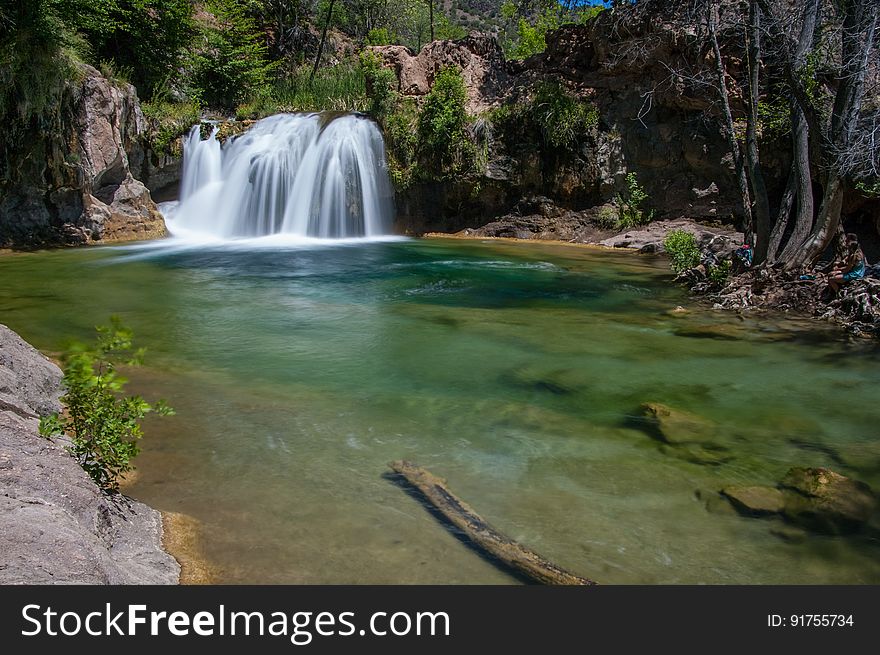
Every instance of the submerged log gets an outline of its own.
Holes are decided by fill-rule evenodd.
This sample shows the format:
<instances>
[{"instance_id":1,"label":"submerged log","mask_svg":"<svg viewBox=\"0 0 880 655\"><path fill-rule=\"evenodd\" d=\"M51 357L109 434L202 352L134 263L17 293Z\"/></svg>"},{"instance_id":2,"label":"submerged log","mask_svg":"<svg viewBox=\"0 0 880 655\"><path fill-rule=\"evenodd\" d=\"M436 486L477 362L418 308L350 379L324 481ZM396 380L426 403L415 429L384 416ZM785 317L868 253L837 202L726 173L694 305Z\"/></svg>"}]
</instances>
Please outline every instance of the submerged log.
<instances>
[{"instance_id":1,"label":"submerged log","mask_svg":"<svg viewBox=\"0 0 880 655\"><path fill-rule=\"evenodd\" d=\"M526 577L538 583L550 585L595 585L595 582L575 575L565 570L499 532L489 524L471 508L448 489L444 481L423 468L406 461L395 461L388 465L424 496L443 517L460 530L480 549Z\"/></svg>"}]
</instances>

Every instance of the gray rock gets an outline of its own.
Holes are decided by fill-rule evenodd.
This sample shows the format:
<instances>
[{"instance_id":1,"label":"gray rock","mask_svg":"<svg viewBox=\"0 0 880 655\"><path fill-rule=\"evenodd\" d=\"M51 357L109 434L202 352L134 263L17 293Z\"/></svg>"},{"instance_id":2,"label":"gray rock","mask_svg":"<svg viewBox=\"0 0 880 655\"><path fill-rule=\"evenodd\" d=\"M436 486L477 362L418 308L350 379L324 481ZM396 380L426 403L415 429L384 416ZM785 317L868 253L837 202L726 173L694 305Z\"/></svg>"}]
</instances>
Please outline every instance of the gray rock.
<instances>
[{"instance_id":1,"label":"gray rock","mask_svg":"<svg viewBox=\"0 0 880 655\"><path fill-rule=\"evenodd\" d=\"M146 129L135 88L128 84L110 82L91 66L81 65L79 73L67 83L70 88L59 111L70 118L62 131L45 131L30 135L25 151L16 153L17 160L10 165L11 174L0 196L0 245L32 245L46 243L80 244L95 241L116 241L159 237L165 234L164 221L146 187L133 177L130 161L139 165L145 158L141 142Z\"/></svg>"},{"instance_id":2,"label":"gray rock","mask_svg":"<svg viewBox=\"0 0 880 655\"><path fill-rule=\"evenodd\" d=\"M46 440L38 434L38 416L58 410L62 375L59 369L7 327L0 325L0 384L4 389L0 406L0 570L0 584L96 583L119 584L176 584L179 576L179 564L161 548L162 524L160 513L123 495L104 495L65 449L66 440Z\"/></svg>"}]
</instances>

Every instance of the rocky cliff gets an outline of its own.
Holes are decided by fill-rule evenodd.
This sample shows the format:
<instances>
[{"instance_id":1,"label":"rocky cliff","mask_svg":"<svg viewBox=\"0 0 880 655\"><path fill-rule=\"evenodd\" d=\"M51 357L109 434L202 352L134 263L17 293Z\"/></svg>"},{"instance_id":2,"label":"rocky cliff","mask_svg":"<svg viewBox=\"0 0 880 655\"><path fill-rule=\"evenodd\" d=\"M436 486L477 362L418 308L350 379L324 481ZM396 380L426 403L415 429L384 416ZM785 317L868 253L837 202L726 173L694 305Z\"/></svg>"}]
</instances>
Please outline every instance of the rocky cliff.
<instances>
[{"instance_id":1,"label":"rocky cliff","mask_svg":"<svg viewBox=\"0 0 880 655\"><path fill-rule=\"evenodd\" d=\"M397 45L374 48L398 78L398 94L418 101L429 91L434 75L443 65L452 64L461 69L468 88L468 111L474 116L481 116L491 124L485 167L480 178L442 184L418 183L398 194L399 228L417 233L429 229L456 230L481 226L495 217L516 212L515 205L523 198L540 195L571 210L588 210L611 201L624 185L627 172L635 172L648 195L658 218L689 218L734 223L738 213L733 166L726 143L713 121L716 103L710 89L702 88L670 73L671 67L692 65L693 49L687 47L689 36L661 24L630 26L624 38L612 21L610 12L603 12L598 19L581 26L566 26L548 36L547 51L524 62L507 62L494 37L473 35L460 41L434 42L415 54ZM525 125L498 126L490 109L531 100L536 86L549 80L599 110L595 128L581 135L576 146L565 151L545 146ZM647 65L635 61L627 52L634 44L651 50ZM481 193L471 193L477 183ZM772 188L779 180L767 180ZM768 162L776 155L768 151Z\"/></svg>"},{"instance_id":2,"label":"rocky cliff","mask_svg":"<svg viewBox=\"0 0 880 655\"><path fill-rule=\"evenodd\" d=\"M45 244L75 244L152 238L165 234L164 222L146 187L132 175L131 160L141 162L144 157L141 144L145 126L135 88L129 84L108 80L92 67L81 65L78 80L70 82L59 112L60 126L32 134L23 152L18 153L7 177L0 186L0 247Z\"/></svg>"},{"instance_id":3,"label":"rocky cliff","mask_svg":"<svg viewBox=\"0 0 880 655\"><path fill-rule=\"evenodd\" d=\"M180 569L175 560L162 550L162 520L157 511L121 495L105 496L65 449L62 440L50 441L38 435L39 416L60 410L61 370L5 326L0 325L0 584L41 584L60 583L97 584L176 584Z\"/></svg>"}]
</instances>

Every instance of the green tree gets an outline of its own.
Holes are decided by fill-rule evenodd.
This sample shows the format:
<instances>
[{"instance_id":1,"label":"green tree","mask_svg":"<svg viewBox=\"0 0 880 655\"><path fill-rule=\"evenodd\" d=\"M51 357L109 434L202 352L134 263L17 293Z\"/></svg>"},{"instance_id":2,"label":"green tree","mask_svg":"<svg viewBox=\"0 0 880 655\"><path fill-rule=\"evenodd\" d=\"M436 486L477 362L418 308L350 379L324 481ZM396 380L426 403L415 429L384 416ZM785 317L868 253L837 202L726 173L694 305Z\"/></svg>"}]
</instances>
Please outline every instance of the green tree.
<instances>
[{"instance_id":1,"label":"green tree","mask_svg":"<svg viewBox=\"0 0 880 655\"><path fill-rule=\"evenodd\" d=\"M119 490L119 476L134 469L130 461L139 453L138 441L142 435L141 421L147 413L154 411L164 416L174 413L163 401L150 404L138 396L122 396L127 379L120 375L117 368L120 364L135 366L142 362L144 350L134 350L131 330L123 326L117 317L112 317L110 326L97 327L98 336L95 345L74 344L63 356L65 394L62 399L67 413L42 418L39 432L46 437L57 436L66 433L71 439L70 452L100 488L113 494Z\"/></svg>"},{"instance_id":2,"label":"green tree","mask_svg":"<svg viewBox=\"0 0 880 655\"><path fill-rule=\"evenodd\" d=\"M199 45L189 57L191 91L211 107L230 109L249 98L266 91L276 64L269 61L266 44L260 38L254 23L241 6L233 0L212 0L206 5L218 20L219 25L202 25L199 30L198 39Z\"/></svg>"}]
</instances>

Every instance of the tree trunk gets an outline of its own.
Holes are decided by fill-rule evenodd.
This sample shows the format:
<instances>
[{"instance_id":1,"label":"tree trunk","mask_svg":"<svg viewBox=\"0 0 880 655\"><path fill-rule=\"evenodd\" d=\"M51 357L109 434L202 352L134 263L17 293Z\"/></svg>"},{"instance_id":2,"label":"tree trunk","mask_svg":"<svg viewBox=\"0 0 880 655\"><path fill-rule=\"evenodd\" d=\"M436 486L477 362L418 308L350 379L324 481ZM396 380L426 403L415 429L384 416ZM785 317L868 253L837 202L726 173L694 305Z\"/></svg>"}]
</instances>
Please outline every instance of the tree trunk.
<instances>
[{"instance_id":1,"label":"tree trunk","mask_svg":"<svg viewBox=\"0 0 880 655\"><path fill-rule=\"evenodd\" d=\"M747 116L746 145L746 154L751 193L754 204L755 231L754 248L754 265L763 263L767 257L771 231L771 224L769 204L765 182L761 171L757 138L758 101L760 96L761 32L761 13L756 0L751 0L749 12L749 41L747 57L749 69L749 108Z\"/></svg>"},{"instance_id":2,"label":"tree trunk","mask_svg":"<svg viewBox=\"0 0 880 655\"><path fill-rule=\"evenodd\" d=\"M810 125L804 110L810 107L796 95L791 102L792 148L793 152L791 173L783 200L790 202L796 199L795 210L793 217L794 224L788 239L781 252L776 253L782 262L793 262L812 228L815 212L810 165ZM799 86L807 54L813 45L820 4L820 0L809 0L804 8L802 24L797 44L788 75L790 85ZM777 237L781 243L790 217L781 211L771 241Z\"/></svg>"},{"instance_id":3,"label":"tree trunk","mask_svg":"<svg viewBox=\"0 0 880 655\"><path fill-rule=\"evenodd\" d=\"M431 42L435 41L434 16L434 7L433 0L428 0L430 19L430 34Z\"/></svg>"},{"instance_id":4,"label":"tree trunk","mask_svg":"<svg viewBox=\"0 0 880 655\"><path fill-rule=\"evenodd\" d=\"M326 18L321 37L318 50L313 68L309 80L311 85L313 81L318 69L324 46L328 29L332 19L332 14L335 0L330 0Z\"/></svg>"},{"instance_id":5,"label":"tree trunk","mask_svg":"<svg viewBox=\"0 0 880 655\"><path fill-rule=\"evenodd\" d=\"M842 4L845 13L841 31L842 49L842 62L841 79L832 111L830 141L829 166L822 206L812 231L793 262L798 265L814 264L826 249L838 231L844 188L845 171L840 160L852 146L853 137L862 103L865 77L871 59L877 20L877 3L864 0L847 0Z\"/></svg>"},{"instance_id":6,"label":"tree trunk","mask_svg":"<svg viewBox=\"0 0 880 655\"><path fill-rule=\"evenodd\" d=\"M718 89L725 121L728 142L734 161L737 178L740 188L742 209L744 216L744 230L747 242L751 240L754 228L753 224L749 186L742 155L736 138L727 87L726 74L716 33L716 13L717 9L714 2L710 2L707 7L707 26L715 57L716 72L718 79Z\"/></svg>"}]
</instances>

